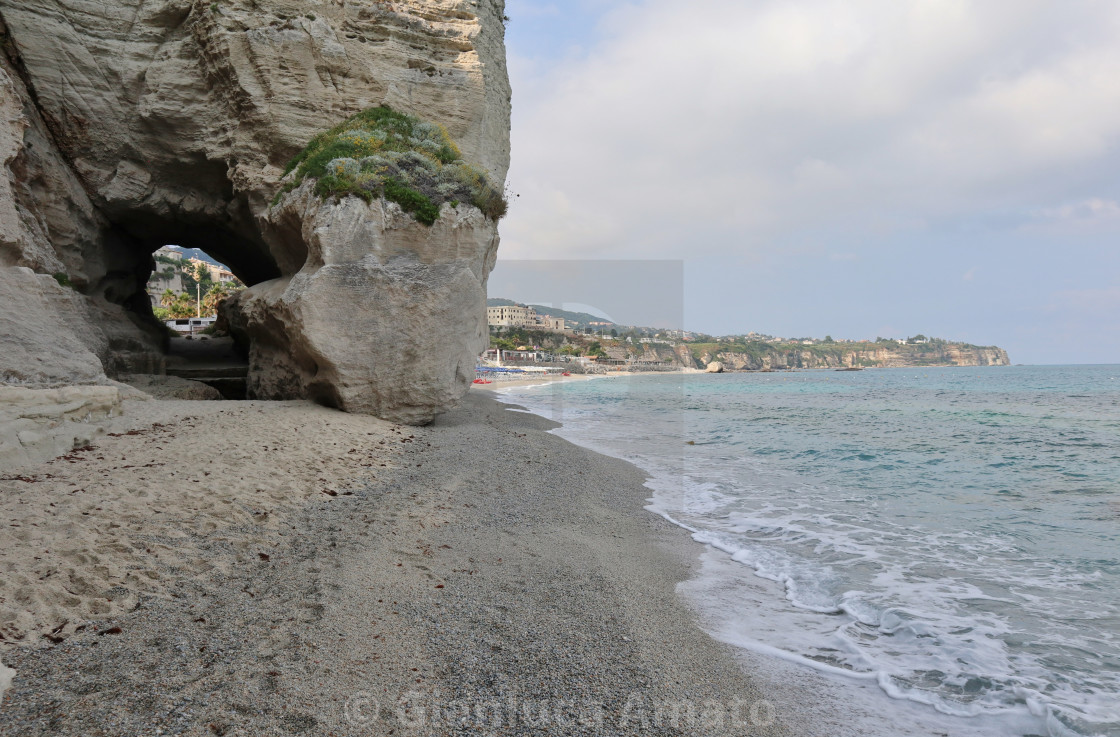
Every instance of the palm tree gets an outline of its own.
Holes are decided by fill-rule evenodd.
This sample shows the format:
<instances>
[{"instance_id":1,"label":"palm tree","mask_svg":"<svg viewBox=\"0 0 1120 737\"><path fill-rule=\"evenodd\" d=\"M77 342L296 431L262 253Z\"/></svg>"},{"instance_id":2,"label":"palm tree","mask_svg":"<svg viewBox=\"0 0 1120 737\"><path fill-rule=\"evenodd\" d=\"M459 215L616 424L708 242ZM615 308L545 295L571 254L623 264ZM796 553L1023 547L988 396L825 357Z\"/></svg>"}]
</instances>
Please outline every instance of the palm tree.
<instances>
[{"instance_id":1,"label":"palm tree","mask_svg":"<svg viewBox=\"0 0 1120 737\"><path fill-rule=\"evenodd\" d=\"M187 318L195 316L195 307L194 300L190 298L187 294L183 293L177 295L167 306L170 318Z\"/></svg>"},{"instance_id":2,"label":"palm tree","mask_svg":"<svg viewBox=\"0 0 1120 737\"><path fill-rule=\"evenodd\" d=\"M174 291L169 288L162 293L160 301L161 305L170 308L175 304L178 296Z\"/></svg>"},{"instance_id":3,"label":"palm tree","mask_svg":"<svg viewBox=\"0 0 1120 737\"><path fill-rule=\"evenodd\" d=\"M228 297L230 293L228 288L225 284L219 283L215 283L202 300L203 308L208 315L215 315L220 302Z\"/></svg>"}]
</instances>

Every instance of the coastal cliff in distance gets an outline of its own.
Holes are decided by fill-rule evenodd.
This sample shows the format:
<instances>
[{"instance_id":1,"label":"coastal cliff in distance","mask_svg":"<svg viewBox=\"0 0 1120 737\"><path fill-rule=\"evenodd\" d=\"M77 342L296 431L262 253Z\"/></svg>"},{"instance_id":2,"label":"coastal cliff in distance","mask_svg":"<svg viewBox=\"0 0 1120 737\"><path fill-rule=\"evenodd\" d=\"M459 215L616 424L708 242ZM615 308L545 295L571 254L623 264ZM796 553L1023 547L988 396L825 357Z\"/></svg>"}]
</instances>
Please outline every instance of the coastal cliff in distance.
<instances>
[{"instance_id":1,"label":"coastal cliff in distance","mask_svg":"<svg viewBox=\"0 0 1120 737\"><path fill-rule=\"evenodd\" d=\"M682 344L675 347L647 345L644 360L668 361L691 368L705 368L713 362L720 362L729 371L838 368L965 366L1008 366L1010 362L1006 350L993 346L985 347L946 341L936 341L922 344L874 343L818 343L811 345L753 342L737 344L706 343L702 344Z\"/></svg>"},{"instance_id":2,"label":"coastal cliff in distance","mask_svg":"<svg viewBox=\"0 0 1120 737\"><path fill-rule=\"evenodd\" d=\"M342 409L421 425L456 404L471 384L475 357L486 346L485 291L498 246L497 218L470 203L431 205L422 222L397 203L419 201L411 190L390 202L377 191L337 197L306 186L291 192L288 162L322 134L358 114L386 106L448 135L453 152L501 191L509 163L510 89L504 55L504 0L425 0L331 3L183 0L0 0L0 265L0 298L13 308L0 315L0 382L29 388L106 383L127 374L163 373L166 331L154 317L145 287L155 265L151 254L165 243L204 249L249 286L241 306L250 398L311 399Z\"/></svg>"}]
</instances>

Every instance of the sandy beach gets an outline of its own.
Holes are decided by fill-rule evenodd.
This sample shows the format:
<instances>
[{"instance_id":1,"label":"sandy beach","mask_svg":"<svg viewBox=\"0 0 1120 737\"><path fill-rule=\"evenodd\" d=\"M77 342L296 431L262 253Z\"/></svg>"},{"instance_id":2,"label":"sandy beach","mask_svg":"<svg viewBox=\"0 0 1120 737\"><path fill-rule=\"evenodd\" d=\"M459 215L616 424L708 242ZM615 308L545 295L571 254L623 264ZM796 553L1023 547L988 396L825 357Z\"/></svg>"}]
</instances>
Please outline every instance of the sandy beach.
<instances>
[{"instance_id":1,"label":"sandy beach","mask_svg":"<svg viewBox=\"0 0 1120 737\"><path fill-rule=\"evenodd\" d=\"M0 484L3 515L0 659L16 673L0 709L0 735L521 734L811 734L743 670L732 650L706 636L675 589L696 564L700 550L683 532L642 509L648 491L637 468L572 445L548 432L553 422L500 405L489 392L469 395L464 405L427 428L406 428L301 403L129 401L113 432L83 451L7 476Z\"/></svg>"}]
</instances>

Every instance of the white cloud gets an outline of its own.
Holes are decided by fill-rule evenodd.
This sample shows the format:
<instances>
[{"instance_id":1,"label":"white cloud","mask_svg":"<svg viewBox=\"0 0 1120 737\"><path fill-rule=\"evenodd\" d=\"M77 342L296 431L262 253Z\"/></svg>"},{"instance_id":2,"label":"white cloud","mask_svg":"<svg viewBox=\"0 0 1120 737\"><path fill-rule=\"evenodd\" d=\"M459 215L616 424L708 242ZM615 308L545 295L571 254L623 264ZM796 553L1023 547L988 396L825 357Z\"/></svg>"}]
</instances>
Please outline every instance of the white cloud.
<instances>
[{"instance_id":1,"label":"white cloud","mask_svg":"<svg viewBox=\"0 0 1120 737\"><path fill-rule=\"evenodd\" d=\"M1029 220L1025 221L1019 228L1019 232L1028 235L1040 234L1059 238L1067 241L1093 234L1113 234L1120 230L1120 203L1110 198L1093 197L1087 199L1034 209Z\"/></svg>"},{"instance_id":2,"label":"white cloud","mask_svg":"<svg viewBox=\"0 0 1120 737\"><path fill-rule=\"evenodd\" d=\"M1120 218L1120 204L1115 201L1098 198L1092 198L1078 203L1064 205L1054 208L1047 208L1041 212L1044 217L1058 220L1084 222L1095 222Z\"/></svg>"},{"instance_id":3,"label":"white cloud","mask_svg":"<svg viewBox=\"0 0 1120 737\"><path fill-rule=\"evenodd\" d=\"M981 217L996 211L1027 219L1096 185L1114 187L1120 120L1120 4L1073 0L1061 4L1039 0L751 0L652 0L616 9L605 21L603 41L585 55L554 66L511 58L515 95L512 185L521 195L503 226L503 258L692 257L708 253L747 255L787 243L806 250L833 250L828 242L920 230L943 220ZM1114 206L1113 193L1099 189L1103 212Z\"/></svg>"},{"instance_id":4,"label":"white cloud","mask_svg":"<svg viewBox=\"0 0 1120 737\"><path fill-rule=\"evenodd\" d=\"M1050 296L1051 301L1047 307L1047 311L1086 316L1091 316L1116 328L1115 316L1120 313L1120 286L1113 287L1074 289L1055 292Z\"/></svg>"}]
</instances>

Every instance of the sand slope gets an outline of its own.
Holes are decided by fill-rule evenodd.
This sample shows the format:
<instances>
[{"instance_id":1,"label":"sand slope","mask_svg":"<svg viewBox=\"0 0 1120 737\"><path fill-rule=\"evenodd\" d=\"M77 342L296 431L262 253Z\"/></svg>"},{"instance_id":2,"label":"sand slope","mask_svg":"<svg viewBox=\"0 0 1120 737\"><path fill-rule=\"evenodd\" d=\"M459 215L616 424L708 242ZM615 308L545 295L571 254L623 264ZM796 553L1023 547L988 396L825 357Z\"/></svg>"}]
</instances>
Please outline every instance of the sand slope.
<instances>
[{"instance_id":1,"label":"sand slope","mask_svg":"<svg viewBox=\"0 0 1120 737\"><path fill-rule=\"evenodd\" d=\"M374 476L387 468L398 444L391 424L368 417L348 415L306 403L127 401L124 418L91 445L44 464L0 477L0 644L40 637L55 638L69 636L84 620L109 617L134 608L141 593L163 594L167 579L196 576L256 559L271 546L293 510L323 492L342 493L353 478ZM208 555L215 546L231 549L233 556Z\"/></svg>"},{"instance_id":2,"label":"sand slope","mask_svg":"<svg viewBox=\"0 0 1120 737\"><path fill-rule=\"evenodd\" d=\"M52 489L51 501L75 488L95 487L101 498L87 497L89 515L65 513L86 563L64 555L51 559L61 576L117 585L134 608L88 596L73 603L45 601L60 590L24 582L34 605L21 609L39 629L64 617L94 616L55 645L44 639L3 649L3 660L18 671L0 712L0 733L28 735L255 735L509 734L782 735L796 715L773 712L759 688L722 646L703 633L674 590L695 560L696 547L679 529L644 511L643 475L632 466L580 449L547 432L553 423L532 415L511 412L481 393L430 427L400 429L307 406L219 402L189 405L190 416L171 427L111 438L94 452L42 468L54 477L22 486L24 519L47 520L52 509L28 489ZM352 495L324 496L321 486L350 474ZM228 460L201 455L216 436L228 438ZM147 468L171 452L191 457L191 463ZM149 483L158 469L166 489Z\"/></svg>"}]
</instances>

